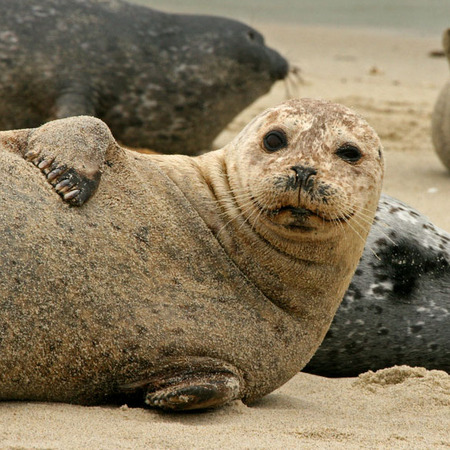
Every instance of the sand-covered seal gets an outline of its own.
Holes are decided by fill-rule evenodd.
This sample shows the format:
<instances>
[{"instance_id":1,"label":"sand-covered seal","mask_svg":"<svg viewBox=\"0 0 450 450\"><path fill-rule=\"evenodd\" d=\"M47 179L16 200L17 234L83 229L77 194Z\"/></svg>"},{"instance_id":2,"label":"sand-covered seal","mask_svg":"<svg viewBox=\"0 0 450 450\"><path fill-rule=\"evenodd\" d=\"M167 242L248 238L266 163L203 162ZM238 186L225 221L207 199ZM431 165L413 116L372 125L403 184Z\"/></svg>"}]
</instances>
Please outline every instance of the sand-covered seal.
<instances>
[{"instance_id":1,"label":"sand-covered seal","mask_svg":"<svg viewBox=\"0 0 450 450\"><path fill-rule=\"evenodd\" d=\"M0 398L73 402L87 404L106 402L123 395L143 397L149 405L169 409L191 409L218 406L236 398L250 403L275 389L296 374L308 361L323 338L357 266L379 197L383 168L381 144L375 132L362 118L343 106L316 100L291 100L256 117L227 147L198 157L136 154L119 147L102 121L88 117L69 118L48 123L41 128L1 133L0 239Z\"/></svg>"},{"instance_id":2,"label":"sand-covered seal","mask_svg":"<svg viewBox=\"0 0 450 450\"><path fill-rule=\"evenodd\" d=\"M443 164L450 170L450 80L443 87L437 99L432 116L432 139L436 151ZM445 54L450 63L450 28L443 32L443 45Z\"/></svg>"},{"instance_id":3,"label":"sand-covered seal","mask_svg":"<svg viewBox=\"0 0 450 450\"><path fill-rule=\"evenodd\" d=\"M40 126L48 120L79 115L94 115L104 120L110 127L116 139L129 146L150 148L160 152L191 154L210 147L212 141L234 116L259 97L267 92L275 81L285 78L288 72L288 63L282 56L265 45L263 36L253 28L234 20L207 16L170 14L116 0L0 0L0 129L5 130Z\"/></svg>"},{"instance_id":4,"label":"sand-covered seal","mask_svg":"<svg viewBox=\"0 0 450 450\"><path fill-rule=\"evenodd\" d=\"M450 234L432 224L427 218L411 207L398 200L382 194L374 222L368 237L366 247L353 279L322 344L304 371L327 376L354 376L369 370L376 370L397 365L408 365L450 371Z\"/></svg>"}]
</instances>

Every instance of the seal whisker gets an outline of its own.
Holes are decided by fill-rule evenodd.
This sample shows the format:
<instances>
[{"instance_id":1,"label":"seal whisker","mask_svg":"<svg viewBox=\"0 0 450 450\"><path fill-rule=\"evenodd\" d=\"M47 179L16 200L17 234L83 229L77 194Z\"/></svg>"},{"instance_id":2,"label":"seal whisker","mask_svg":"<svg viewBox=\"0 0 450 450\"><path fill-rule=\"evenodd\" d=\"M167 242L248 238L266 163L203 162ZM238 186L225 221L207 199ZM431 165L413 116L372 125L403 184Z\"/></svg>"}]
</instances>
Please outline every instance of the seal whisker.
<instances>
[{"instance_id":1,"label":"seal whisker","mask_svg":"<svg viewBox=\"0 0 450 450\"><path fill-rule=\"evenodd\" d=\"M256 221L259 216L260 212L263 211L256 208L255 207L252 211L250 206L255 206L253 202L249 203L251 204L246 205L246 208L241 207L240 210L240 214L233 218L225 224L225 226L221 228L220 232L221 231L228 225L234 221L238 219L243 219L242 223L239 225L238 230L239 230L248 222L250 225L252 230L254 226L255 225L250 223L250 219L255 213L257 216L255 220Z\"/></svg>"},{"instance_id":2,"label":"seal whisker","mask_svg":"<svg viewBox=\"0 0 450 450\"><path fill-rule=\"evenodd\" d=\"M365 215L365 214L358 210L359 211L355 211L355 218L359 219L368 225L372 226L374 223L374 217L372 216ZM386 233L382 230L380 228L380 233L384 235L384 237L394 245L397 245L395 241Z\"/></svg>"},{"instance_id":3,"label":"seal whisker","mask_svg":"<svg viewBox=\"0 0 450 450\"><path fill-rule=\"evenodd\" d=\"M249 214L248 215L243 213L242 216L246 218L245 219L239 227L238 230L239 230L247 223L248 223L253 231L254 225L257 221L262 211L262 210L255 209ZM253 223L251 223L251 219L253 215L255 215L256 213L256 217Z\"/></svg>"},{"instance_id":4,"label":"seal whisker","mask_svg":"<svg viewBox=\"0 0 450 450\"><path fill-rule=\"evenodd\" d=\"M299 81L299 79L294 76L292 72L290 72L284 81L286 88L288 92L289 98L296 98L300 97L300 89L299 85L303 83L303 80Z\"/></svg>"},{"instance_id":5,"label":"seal whisker","mask_svg":"<svg viewBox=\"0 0 450 450\"><path fill-rule=\"evenodd\" d=\"M349 198L342 198L341 201L343 208L347 209L352 211L352 215L356 211L353 202L351 202ZM374 217L374 215L373 210L363 207L365 206L358 205L358 211L362 214L364 214L367 218L371 219L370 218ZM368 214L365 213L367 212Z\"/></svg>"},{"instance_id":6,"label":"seal whisker","mask_svg":"<svg viewBox=\"0 0 450 450\"><path fill-rule=\"evenodd\" d=\"M305 82L301 74L302 72L302 70L300 66L294 63L289 65L289 75L295 78L298 82L299 83L304 84Z\"/></svg>"},{"instance_id":7,"label":"seal whisker","mask_svg":"<svg viewBox=\"0 0 450 450\"><path fill-rule=\"evenodd\" d=\"M349 222L347 222L348 226L356 233L358 237L366 243L366 241L356 230ZM376 252L375 252L371 246L367 246L366 244L366 248L379 260L380 260L380 258ZM358 222L356 218L354 217L353 216L354 221L358 224Z\"/></svg>"},{"instance_id":8,"label":"seal whisker","mask_svg":"<svg viewBox=\"0 0 450 450\"><path fill-rule=\"evenodd\" d=\"M354 225L353 227L352 220L344 220L344 221L349 228L354 232L361 241L365 243L365 239L362 237L360 233ZM352 217L353 221L358 225L360 224L355 220L354 221L354 217Z\"/></svg>"},{"instance_id":9,"label":"seal whisker","mask_svg":"<svg viewBox=\"0 0 450 450\"><path fill-rule=\"evenodd\" d=\"M332 219L332 224L336 227L341 228L339 229L343 230L344 226L340 220L336 219Z\"/></svg>"},{"instance_id":10,"label":"seal whisker","mask_svg":"<svg viewBox=\"0 0 450 450\"><path fill-rule=\"evenodd\" d=\"M370 224L373 219L373 213L369 215L365 213L360 209L356 209L354 204L347 200L342 200L341 205L342 216L343 215L349 217L358 214L362 217L364 217Z\"/></svg>"},{"instance_id":11,"label":"seal whisker","mask_svg":"<svg viewBox=\"0 0 450 450\"><path fill-rule=\"evenodd\" d=\"M238 214L230 214L227 210L222 213L227 219L231 215L231 219L230 219L218 230L217 235L218 235L230 224L234 221L246 216L245 215L247 211L249 211L252 205L254 206L254 201L250 198L247 202L242 205L230 199L231 209L236 209L240 212ZM244 221L245 222L246 218Z\"/></svg>"},{"instance_id":12,"label":"seal whisker","mask_svg":"<svg viewBox=\"0 0 450 450\"><path fill-rule=\"evenodd\" d=\"M288 75L284 81L285 87L285 92L286 98L295 98L299 97L300 92L299 85L300 83L298 78L294 77L292 72L289 72Z\"/></svg>"}]
</instances>

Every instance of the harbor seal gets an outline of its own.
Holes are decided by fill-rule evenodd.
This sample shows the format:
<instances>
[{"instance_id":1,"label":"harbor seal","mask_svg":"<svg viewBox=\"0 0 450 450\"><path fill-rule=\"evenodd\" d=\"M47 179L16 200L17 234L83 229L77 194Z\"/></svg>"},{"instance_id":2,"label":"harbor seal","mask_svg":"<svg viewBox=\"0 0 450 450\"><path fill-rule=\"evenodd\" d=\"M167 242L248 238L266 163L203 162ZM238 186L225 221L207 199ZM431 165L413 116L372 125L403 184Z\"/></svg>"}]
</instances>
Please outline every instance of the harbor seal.
<instances>
[{"instance_id":1,"label":"harbor seal","mask_svg":"<svg viewBox=\"0 0 450 450\"><path fill-rule=\"evenodd\" d=\"M432 141L437 154L445 166L450 170L450 80L443 87L437 99L432 116ZM445 55L450 62L450 29L447 29L443 34L443 44Z\"/></svg>"},{"instance_id":2,"label":"harbor seal","mask_svg":"<svg viewBox=\"0 0 450 450\"><path fill-rule=\"evenodd\" d=\"M117 139L127 146L149 148L158 152L192 154L210 148L213 140L232 118L260 96L268 92L275 81L285 79L289 69L287 61L278 53L265 45L263 36L253 28L234 20L209 16L170 14L116 0L16 0L0 0L0 130L36 127L49 120L79 115L94 115L105 121Z\"/></svg>"},{"instance_id":3,"label":"harbor seal","mask_svg":"<svg viewBox=\"0 0 450 450\"><path fill-rule=\"evenodd\" d=\"M308 362L324 336L356 268L378 202L383 172L382 148L378 136L364 120L344 106L317 100L291 100L258 115L227 147L198 157L140 154L119 148L103 121L90 117L69 118L47 123L40 128L1 133L0 222L1 237L0 316L0 399L33 400L93 404L142 398L152 407L181 410L217 407L237 398L249 403L269 393L290 379Z\"/></svg>"},{"instance_id":4,"label":"harbor seal","mask_svg":"<svg viewBox=\"0 0 450 450\"><path fill-rule=\"evenodd\" d=\"M304 370L318 375L339 377L354 376L369 370L376 370L398 365L420 366L430 370L435 369L450 371L450 234L435 226L424 216L414 209L400 201L386 195L382 195L361 261L324 341Z\"/></svg>"}]
</instances>

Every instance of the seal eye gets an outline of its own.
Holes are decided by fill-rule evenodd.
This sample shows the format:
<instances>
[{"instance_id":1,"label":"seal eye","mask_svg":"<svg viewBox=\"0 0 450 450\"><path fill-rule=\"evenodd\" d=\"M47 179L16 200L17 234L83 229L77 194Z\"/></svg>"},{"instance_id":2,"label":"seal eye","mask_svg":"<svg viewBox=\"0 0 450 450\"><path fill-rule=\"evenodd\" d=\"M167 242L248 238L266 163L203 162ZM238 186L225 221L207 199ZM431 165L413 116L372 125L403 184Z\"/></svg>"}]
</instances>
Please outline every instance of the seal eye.
<instances>
[{"instance_id":1,"label":"seal eye","mask_svg":"<svg viewBox=\"0 0 450 450\"><path fill-rule=\"evenodd\" d=\"M263 140L264 146L266 150L270 152L274 152L283 148L287 146L287 138L284 132L277 130L273 130L266 134Z\"/></svg>"},{"instance_id":2,"label":"seal eye","mask_svg":"<svg viewBox=\"0 0 450 450\"><path fill-rule=\"evenodd\" d=\"M343 160L350 163L355 163L359 161L362 157L362 154L360 150L355 146L351 144L344 144L336 151L336 155Z\"/></svg>"},{"instance_id":3,"label":"seal eye","mask_svg":"<svg viewBox=\"0 0 450 450\"><path fill-rule=\"evenodd\" d=\"M254 32L252 31L248 31L247 35L250 40L253 41L255 40L256 36Z\"/></svg>"}]
</instances>

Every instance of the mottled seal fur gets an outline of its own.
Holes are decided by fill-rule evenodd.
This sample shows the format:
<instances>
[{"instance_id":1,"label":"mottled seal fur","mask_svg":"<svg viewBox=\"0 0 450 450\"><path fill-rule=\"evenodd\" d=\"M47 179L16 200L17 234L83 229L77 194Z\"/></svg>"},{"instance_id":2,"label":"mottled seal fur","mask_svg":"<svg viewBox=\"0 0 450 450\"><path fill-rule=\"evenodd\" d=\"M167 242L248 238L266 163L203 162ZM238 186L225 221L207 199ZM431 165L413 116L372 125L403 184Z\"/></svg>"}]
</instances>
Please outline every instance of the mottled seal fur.
<instances>
[{"instance_id":1,"label":"mottled seal fur","mask_svg":"<svg viewBox=\"0 0 450 450\"><path fill-rule=\"evenodd\" d=\"M164 409L192 409L219 406L237 398L249 403L274 390L296 374L309 360L325 334L357 266L379 198L383 168L381 144L374 130L362 119L344 106L316 100L291 100L256 117L227 147L195 158L181 155L142 155L119 148L105 124L96 118L80 117L53 121L37 129L1 133L0 284L0 398L57 401L93 404L128 395Z\"/></svg>"},{"instance_id":2,"label":"mottled seal fur","mask_svg":"<svg viewBox=\"0 0 450 450\"><path fill-rule=\"evenodd\" d=\"M436 151L443 164L450 170L450 80L443 87L437 99L432 116L432 139ZM450 29L447 29L443 34L443 44L445 55L450 62Z\"/></svg>"},{"instance_id":3,"label":"mottled seal fur","mask_svg":"<svg viewBox=\"0 0 450 450\"><path fill-rule=\"evenodd\" d=\"M429 369L438 369L450 372L450 234L435 226L422 214L400 201L386 195L382 195L374 222L359 266L324 341L304 371L327 376L354 376L369 370L376 370L396 365L420 366Z\"/></svg>"},{"instance_id":4,"label":"mottled seal fur","mask_svg":"<svg viewBox=\"0 0 450 450\"><path fill-rule=\"evenodd\" d=\"M170 14L116 0L0 0L0 129L5 130L39 126L48 120L79 115L94 115L105 121L111 129L116 139L129 146L150 148L159 152L191 154L210 148L213 140L234 116L259 97L267 92L275 81L285 78L288 72L288 62L276 52L265 45L263 36L251 27L230 19L206 16Z\"/></svg>"}]
</instances>

